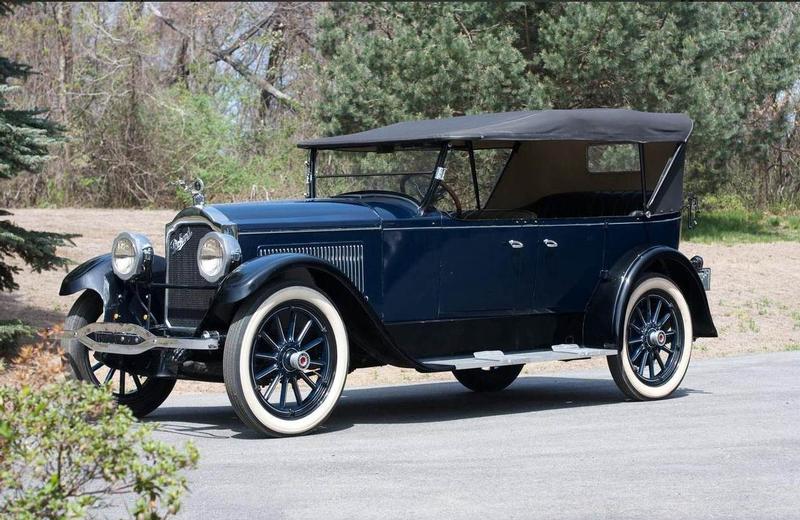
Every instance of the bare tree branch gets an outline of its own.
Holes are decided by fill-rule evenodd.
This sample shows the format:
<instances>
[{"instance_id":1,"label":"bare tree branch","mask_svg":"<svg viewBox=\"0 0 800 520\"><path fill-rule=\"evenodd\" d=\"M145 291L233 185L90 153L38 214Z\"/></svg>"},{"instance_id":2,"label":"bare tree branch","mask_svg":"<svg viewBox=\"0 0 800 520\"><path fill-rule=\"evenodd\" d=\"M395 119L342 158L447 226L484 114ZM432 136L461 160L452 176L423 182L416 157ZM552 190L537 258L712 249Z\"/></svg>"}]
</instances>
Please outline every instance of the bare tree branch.
<instances>
[{"instance_id":1,"label":"bare tree branch","mask_svg":"<svg viewBox=\"0 0 800 520\"><path fill-rule=\"evenodd\" d=\"M226 49L221 49L219 52L220 55L230 56L251 38L264 28L272 24L274 12L273 12L246 31L242 33L232 45Z\"/></svg>"},{"instance_id":2,"label":"bare tree branch","mask_svg":"<svg viewBox=\"0 0 800 520\"><path fill-rule=\"evenodd\" d=\"M265 79L255 74L243 64L224 51L204 45L203 49L217 59L226 63L243 77L259 88L267 92L274 97L281 103L293 110L298 109L298 104L292 97L278 89L271 83ZM187 33L176 25L173 20L165 16L154 6L148 3L147 6L154 15L166 25L179 34L185 37L190 37ZM258 31L256 29L253 34Z\"/></svg>"}]
</instances>

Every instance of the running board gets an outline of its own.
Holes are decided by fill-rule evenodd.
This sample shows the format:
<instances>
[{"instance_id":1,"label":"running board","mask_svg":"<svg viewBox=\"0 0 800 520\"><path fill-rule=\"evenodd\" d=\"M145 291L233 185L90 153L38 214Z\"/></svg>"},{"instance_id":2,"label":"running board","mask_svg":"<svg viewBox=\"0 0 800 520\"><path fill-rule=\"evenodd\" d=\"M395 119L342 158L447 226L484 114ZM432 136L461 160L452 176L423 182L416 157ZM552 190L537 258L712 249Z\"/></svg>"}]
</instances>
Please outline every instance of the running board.
<instances>
[{"instance_id":1,"label":"running board","mask_svg":"<svg viewBox=\"0 0 800 520\"><path fill-rule=\"evenodd\" d=\"M583 347L576 344L561 344L552 346L550 350L542 350L520 351L507 354L499 350L484 351L476 352L467 357L450 357L421 359L420 362L429 365L438 365L451 366L458 370L493 367L498 366L554 361L562 361L614 355L618 354L617 349L603 349Z\"/></svg>"}]
</instances>

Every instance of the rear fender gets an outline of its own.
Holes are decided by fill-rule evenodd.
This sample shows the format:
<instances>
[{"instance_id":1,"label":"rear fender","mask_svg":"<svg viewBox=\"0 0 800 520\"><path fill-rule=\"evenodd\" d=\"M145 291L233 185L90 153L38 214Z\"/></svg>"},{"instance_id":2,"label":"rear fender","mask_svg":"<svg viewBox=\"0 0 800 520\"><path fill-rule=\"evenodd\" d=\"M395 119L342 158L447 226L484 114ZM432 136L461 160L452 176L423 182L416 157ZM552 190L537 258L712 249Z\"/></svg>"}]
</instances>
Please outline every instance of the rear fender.
<instances>
[{"instance_id":1,"label":"rear fender","mask_svg":"<svg viewBox=\"0 0 800 520\"><path fill-rule=\"evenodd\" d=\"M421 364L398 348L386 331L384 325L364 296L342 272L327 261L307 255L290 253L282 253L260 257L243 263L225 278L215 294L209 310L200 327L201 329L228 328L238 307L250 297L268 289L273 282L294 280L315 285L332 300L342 315L352 344L363 352L352 352L354 361L361 357L363 367L372 364L390 364L426 372L441 370L442 367Z\"/></svg>"},{"instance_id":2,"label":"rear fender","mask_svg":"<svg viewBox=\"0 0 800 520\"><path fill-rule=\"evenodd\" d=\"M639 278L648 273L656 273L668 277L679 287L689 305L695 337L717 337L717 332L710 311L707 298L701 281L696 271L687 258L677 250L666 246L658 246L639 251L634 251L623 257L610 269L608 278L599 284L587 308L584 324L584 343L588 345L620 348L622 340L623 326L628 300Z\"/></svg>"}]
</instances>

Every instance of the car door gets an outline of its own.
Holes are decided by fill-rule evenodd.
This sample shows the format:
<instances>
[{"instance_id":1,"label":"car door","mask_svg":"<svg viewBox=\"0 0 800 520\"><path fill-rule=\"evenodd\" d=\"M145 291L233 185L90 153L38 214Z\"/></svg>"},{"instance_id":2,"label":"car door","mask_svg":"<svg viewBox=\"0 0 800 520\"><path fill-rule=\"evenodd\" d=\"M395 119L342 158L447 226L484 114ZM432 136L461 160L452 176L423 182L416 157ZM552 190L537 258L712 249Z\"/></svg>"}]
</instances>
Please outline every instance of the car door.
<instances>
[{"instance_id":1,"label":"car door","mask_svg":"<svg viewBox=\"0 0 800 520\"><path fill-rule=\"evenodd\" d=\"M600 277L603 260L605 222L601 219L541 219L537 228L530 230L530 240L536 237L537 256L535 278L534 308L536 312L575 313L583 311Z\"/></svg>"},{"instance_id":2,"label":"car door","mask_svg":"<svg viewBox=\"0 0 800 520\"><path fill-rule=\"evenodd\" d=\"M523 311L531 306L533 290L532 270L534 258L531 247L524 242L522 221L516 220L457 220L444 215L442 222L440 252L440 273L439 318L447 318L509 314Z\"/></svg>"}]
</instances>

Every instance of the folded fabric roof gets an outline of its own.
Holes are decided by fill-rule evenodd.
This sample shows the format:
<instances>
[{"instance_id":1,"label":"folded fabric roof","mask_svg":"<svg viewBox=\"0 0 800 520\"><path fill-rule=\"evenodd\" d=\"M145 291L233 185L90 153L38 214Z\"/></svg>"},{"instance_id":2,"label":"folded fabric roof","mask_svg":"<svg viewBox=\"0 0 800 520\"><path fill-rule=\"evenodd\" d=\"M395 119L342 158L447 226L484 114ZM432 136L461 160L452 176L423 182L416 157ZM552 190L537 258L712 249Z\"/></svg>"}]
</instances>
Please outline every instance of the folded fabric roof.
<instances>
[{"instance_id":1,"label":"folded fabric roof","mask_svg":"<svg viewBox=\"0 0 800 520\"><path fill-rule=\"evenodd\" d=\"M332 149L356 149L367 150L392 145L426 145L454 141L557 141L572 140L606 142L632 142L641 143L664 142L685 142L691 133L694 122L686 115L677 113L652 113L621 109L586 109L525 111L480 114L441 119L409 121L352 134L302 141L297 145L301 148Z\"/></svg>"}]
</instances>

